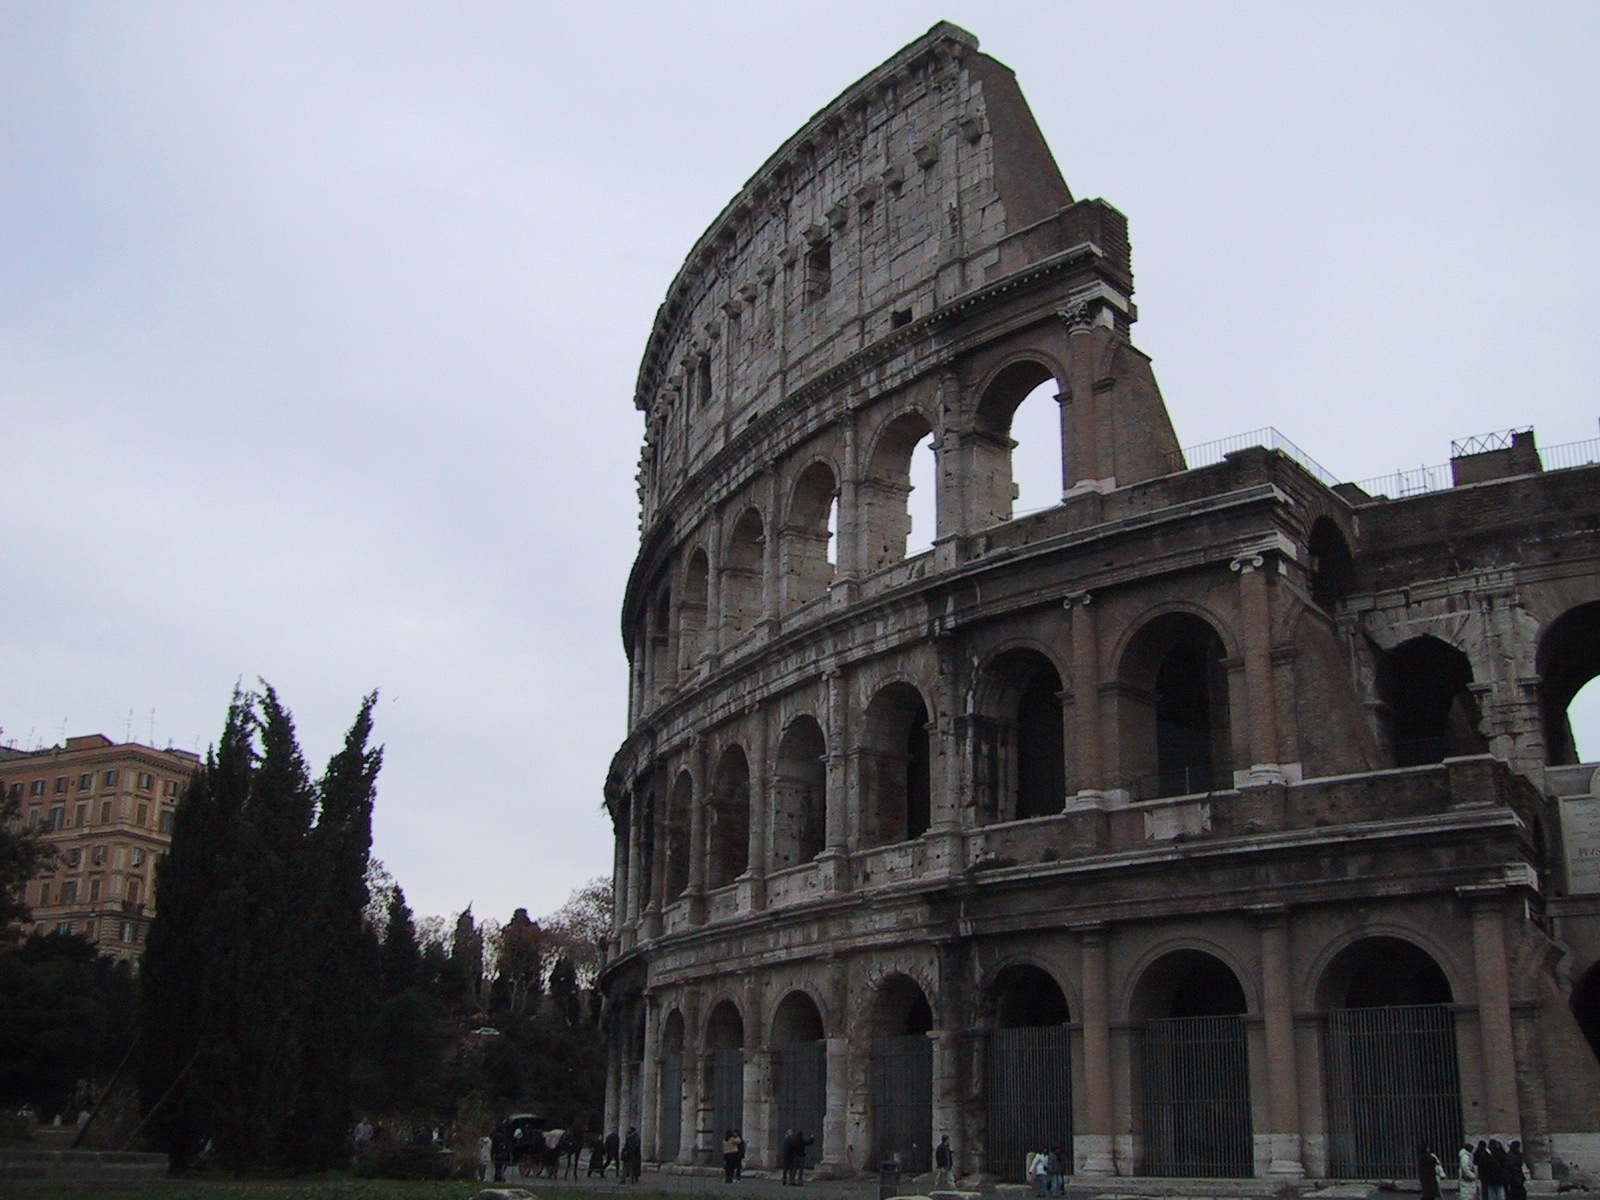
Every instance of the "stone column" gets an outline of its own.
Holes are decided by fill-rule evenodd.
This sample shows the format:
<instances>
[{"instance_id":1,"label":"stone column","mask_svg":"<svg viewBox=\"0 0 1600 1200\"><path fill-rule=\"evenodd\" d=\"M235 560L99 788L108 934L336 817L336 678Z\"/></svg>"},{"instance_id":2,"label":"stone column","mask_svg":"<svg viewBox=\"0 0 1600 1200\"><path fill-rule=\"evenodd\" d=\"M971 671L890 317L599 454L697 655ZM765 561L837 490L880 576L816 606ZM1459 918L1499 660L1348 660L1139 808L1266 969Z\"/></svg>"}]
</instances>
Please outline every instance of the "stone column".
<instances>
[{"instance_id":1,"label":"stone column","mask_svg":"<svg viewBox=\"0 0 1600 1200\"><path fill-rule=\"evenodd\" d=\"M636 924L640 911L641 867L641 847L640 828L642 823L640 798L636 790L631 790L629 797L629 818L626 885L626 920L631 925Z\"/></svg>"},{"instance_id":2,"label":"stone column","mask_svg":"<svg viewBox=\"0 0 1600 1200\"><path fill-rule=\"evenodd\" d=\"M1516 1064L1510 1004L1509 972L1504 930L1503 891L1495 890L1470 894L1475 974L1485 1093L1483 1117L1484 1127L1477 1136L1498 1138L1504 1143L1523 1135L1516 1079Z\"/></svg>"},{"instance_id":3,"label":"stone column","mask_svg":"<svg viewBox=\"0 0 1600 1200\"><path fill-rule=\"evenodd\" d=\"M684 993L682 1007L684 1023L684 1041L681 1063L684 1095L680 1107L679 1162L696 1163L697 1136L703 1088L702 1073L698 1068L702 1061L703 1041L698 990L692 987Z\"/></svg>"},{"instance_id":4,"label":"stone column","mask_svg":"<svg viewBox=\"0 0 1600 1200\"><path fill-rule=\"evenodd\" d=\"M1271 661L1271 608L1266 558L1261 552L1248 552L1233 559L1230 566L1239 576L1239 600L1249 732L1250 765L1247 774L1250 782L1281 782L1284 778L1278 741L1275 686Z\"/></svg>"},{"instance_id":5,"label":"stone column","mask_svg":"<svg viewBox=\"0 0 1600 1200\"><path fill-rule=\"evenodd\" d=\"M1303 1178L1305 1173L1301 1150L1298 1073L1295 1040L1288 920L1286 909L1277 906L1258 910L1263 996L1263 1013L1271 1123L1268 1133L1268 1175L1277 1178Z\"/></svg>"},{"instance_id":6,"label":"stone column","mask_svg":"<svg viewBox=\"0 0 1600 1200\"><path fill-rule=\"evenodd\" d=\"M658 1007L651 992L647 989L642 998L645 1019L639 1125L643 1158L653 1161L657 1158L659 1097L660 1083L659 1020Z\"/></svg>"},{"instance_id":7,"label":"stone column","mask_svg":"<svg viewBox=\"0 0 1600 1200\"><path fill-rule=\"evenodd\" d=\"M740 907L747 911L758 911L765 908L765 879L769 857L770 826L768 794L769 774L772 769L772 755L769 743L768 710L761 706L755 715L752 760L750 764L747 863L746 870L740 878Z\"/></svg>"},{"instance_id":8,"label":"stone column","mask_svg":"<svg viewBox=\"0 0 1600 1200\"><path fill-rule=\"evenodd\" d=\"M833 893L848 890L848 854L847 809L850 758L846 751L850 734L848 717L847 688L837 666L825 670L827 727L826 796L824 849L817 859L823 891Z\"/></svg>"},{"instance_id":9,"label":"stone column","mask_svg":"<svg viewBox=\"0 0 1600 1200\"><path fill-rule=\"evenodd\" d=\"M1085 1176L1111 1176L1117 1174L1113 1150L1112 1099L1113 1091L1107 968L1107 931L1104 926L1091 926L1080 931L1081 972L1082 984L1083 1090L1080 1131L1074 1135L1076 1173Z\"/></svg>"},{"instance_id":10,"label":"stone column","mask_svg":"<svg viewBox=\"0 0 1600 1200\"><path fill-rule=\"evenodd\" d=\"M930 1162L933 1149L945 1133L950 1135L957 1162L960 1162L964 1143L961 1101L961 1057L963 1034L960 1030L936 1029L928 1035L932 1042L932 1126L929 1145Z\"/></svg>"},{"instance_id":11,"label":"stone column","mask_svg":"<svg viewBox=\"0 0 1600 1200\"><path fill-rule=\"evenodd\" d=\"M608 1057L605 1088L604 1113L605 1129L619 1129L622 1117L621 1106L621 1080L623 1052L622 1040L618 1035L618 1029L614 1024L608 1031Z\"/></svg>"},{"instance_id":12,"label":"stone column","mask_svg":"<svg viewBox=\"0 0 1600 1200\"><path fill-rule=\"evenodd\" d=\"M1085 592L1068 598L1064 603L1070 615L1070 634L1072 658L1073 719L1071 753L1076 758L1079 795L1085 799L1098 799L1105 785L1102 750L1102 733L1097 614L1091 593Z\"/></svg>"},{"instance_id":13,"label":"stone column","mask_svg":"<svg viewBox=\"0 0 1600 1200\"><path fill-rule=\"evenodd\" d=\"M849 1043L847 1037L828 1037L825 1041L826 1066L825 1107L820 1166L830 1177L848 1173L852 1164L848 1163L847 1147L849 1143L847 1118L849 1094Z\"/></svg>"},{"instance_id":14,"label":"stone column","mask_svg":"<svg viewBox=\"0 0 1600 1200\"><path fill-rule=\"evenodd\" d=\"M773 1052L765 1047L750 1047L748 1038L743 1074L743 1111L741 1132L747 1144L746 1161L754 1166L770 1166L774 1159L769 1147L772 1064Z\"/></svg>"}]
</instances>

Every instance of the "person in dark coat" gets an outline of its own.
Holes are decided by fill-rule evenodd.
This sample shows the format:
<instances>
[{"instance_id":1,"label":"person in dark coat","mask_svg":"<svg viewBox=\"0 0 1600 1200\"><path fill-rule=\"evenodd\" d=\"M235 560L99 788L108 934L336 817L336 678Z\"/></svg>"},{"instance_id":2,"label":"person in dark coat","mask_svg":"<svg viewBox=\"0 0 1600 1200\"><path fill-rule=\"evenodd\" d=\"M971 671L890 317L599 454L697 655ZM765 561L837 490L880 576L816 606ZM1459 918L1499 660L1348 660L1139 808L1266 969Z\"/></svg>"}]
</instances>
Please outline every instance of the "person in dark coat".
<instances>
[{"instance_id":1,"label":"person in dark coat","mask_svg":"<svg viewBox=\"0 0 1600 1200\"><path fill-rule=\"evenodd\" d=\"M636 1128L630 1127L621 1148L622 1172L622 1182L639 1183L642 1169L642 1150L640 1137Z\"/></svg>"},{"instance_id":2,"label":"person in dark coat","mask_svg":"<svg viewBox=\"0 0 1600 1200\"><path fill-rule=\"evenodd\" d=\"M621 1173L620 1166L620 1139L617 1131L614 1129L607 1133L604 1142L604 1159L601 1172L602 1177L611 1166L617 1166L619 1177Z\"/></svg>"},{"instance_id":3,"label":"person in dark coat","mask_svg":"<svg viewBox=\"0 0 1600 1200\"><path fill-rule=\"evenodd\" d=\"M512 1158L512 1143L508 1121L502 1119L493 1129L490 1136L491 1150L491 1160L494 1182L504 1182L504 1173Z\"/></svg>"},{"instance_id":4,"label":"person in dark coat","mask_svg":"<svg viewBox=\"0 0 1600 1200\"><path fill-rule=\"evenodd\" d=\"M1527 1200L1525 1161L1520 1140L1513 1140L1508 1147L1506 1169L1507 1200Z\"/></svg>"},{"instance_id":5,"label":"person in dark coat","mask_svg":"<svg viewBox=\"0 0 1600 1200\"><path fill-rule=\"evenodd\" d=\"M1439 1200L1441 1164L1428 1146L1419 1144L1417 1152L1417 1170L1422 1200Z\"/></svg>"},{"instance_id":6,"label":"person in dark coat","mask_svg":"<svg viewBox=\"0 0 1600 1200\"><path fill-rule=\"evenodd\" d=\"M792 1128L786 1130L781 1143L780 1156L782 1171L782 1184L787 1186L794 1182L795 1159L795 1132Z\"/></svg>"}]
</instances>

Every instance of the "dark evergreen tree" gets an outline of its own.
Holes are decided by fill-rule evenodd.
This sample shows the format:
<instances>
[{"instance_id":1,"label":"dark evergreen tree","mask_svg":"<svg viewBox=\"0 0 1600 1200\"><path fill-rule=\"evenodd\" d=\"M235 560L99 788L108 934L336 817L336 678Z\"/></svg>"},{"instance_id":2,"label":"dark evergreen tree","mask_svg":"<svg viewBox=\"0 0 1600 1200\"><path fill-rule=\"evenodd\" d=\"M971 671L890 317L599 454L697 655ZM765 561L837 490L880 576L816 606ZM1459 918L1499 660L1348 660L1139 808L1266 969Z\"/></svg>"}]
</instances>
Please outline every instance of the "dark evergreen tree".
<instances>
[{"instance_id":1,"label":"dark evergreen tree","mask_svg":"<svg viewBox=\"0 0 1600 1200\"><path fill-rule=\"evenodd\" d=\"M397 884L389 905L382 954L382 994L386 997L395 995L412 986L418 980L421 957L417 942L413 915L405 900L403 890Z\"/></svg>"},{"instance_id":2,"label":"dark evergreen tree","mask_svg":"<svg viewBox=\"0 0 1600 1200\"><path fill-rule=\"evenodd\" d=\"M310 913L307 922L306 975L310 983L299 1101L282 1155L296 1171L329 1169L344 1160L344 1133L352 1125L351 1074L354 1053L375 1000L369 932L363 915L369 898L366 879L370 857L372 813L382 750L368 748L377 693L366 697L341 751L332 759L318 788L319 811L309 844L309 872L304 885Z\"/></svg>"},{"instance_id":3,"label":"dark evergreen tree","mask_svg":"<svg viewBox=\"0 0 1600 1200\"><path fill-rule=\"evenodd\" d=\"M16 794L0 792L0 945L14 943L21 924L32 917L25 901L25 886L55 857L53 848L41 841L38 829L24 829L21 824L20 784Z\"/></svg>"}]
</instances>

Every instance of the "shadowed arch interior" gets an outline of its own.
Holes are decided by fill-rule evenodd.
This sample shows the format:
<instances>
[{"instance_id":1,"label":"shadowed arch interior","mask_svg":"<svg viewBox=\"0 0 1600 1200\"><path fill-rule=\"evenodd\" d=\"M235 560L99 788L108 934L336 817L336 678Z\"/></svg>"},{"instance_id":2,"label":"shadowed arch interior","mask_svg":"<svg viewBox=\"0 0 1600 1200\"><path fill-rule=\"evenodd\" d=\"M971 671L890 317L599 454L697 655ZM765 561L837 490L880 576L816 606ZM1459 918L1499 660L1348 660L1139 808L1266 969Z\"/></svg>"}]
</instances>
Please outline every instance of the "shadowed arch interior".
<instances>
[{"instance_id":1,"label":"shadowed arch interior","mask_svg":"<svg viewBox=\"0 0 1600 1200\"><path fill-rule=\"evenodd\" d=\"M866 476L856 491L857 519L861 530L863 563L869 572L883 569L905 558L912 527L910 500L912 489L912 459L922 442L933 434L931 426L919 411L913 410L899 415L888 423L879 437Z\"/></svg>"},{"instance_id":2,"label":"shadowed arch interior","mask_svg":"<svg viewBox=\"0 0 1600 1200\"><path fill-rule=\"evenodd\" d=\"M760 512L753 508L746 508L736 521L729 539L727 558L722 570L722 624L726 642L738 639L752 631L764 611L764 572L765 528Z\"/></svg>"},{"instance_id":3,"label":"shadowed arch interior","mask_svg":"<svg viewBox=\"0 0 1600 1200\"><path fill-rule=\"evenodd\" d=\"M1327 517L1320 517L1313 523L1308 541L1308 550L1311 557L1311 586L1312 598L1319 607L1330 612L1336 603L1354 590L1356 584L1354 563L1347 541L1337 525Z\"/></svg>"},{"instance_id":4,"label":"shadowed arch interior","mask_svg":"<svg viewBox=\"0 0 1600 1200\"><path fill-rule=\"evenodd\" d=\"M996 977L989 990L988 1002L993 1011L994 1026L1001 1029L1028 1028L1064 1025L1070 1020L1069 1007L1060 987L1047 971L1033 964L1018 964L1004 968Z\"/></svg>"},{"instance_id":5,"label":"shadowed arch interior","mask_svg":"<svg viewBox=\"0 0 1600 1200\"><path fill-rule=\"evenodd\" d=\"M679 603L679 669L686 673L694 670L706 652L706 626L709 601L709 566L706 551L697 548L690 556L684 578L683 593Z\"/></svg>"},{"instance_id":6,"label":"shadowed arch interior","mask_svg":"<svg viewBox=\"0 0 1600 1200\"><path fill-rule=\"evenodd\" d=\"M1434 637L1425 635L1403 643L1385 655L1380 664L1379 687L1389 707L1388 722L1396 767L1442 762L1443 758L1485 753L1489 747L1479 730L1478 704L1472 693L1473 671L1464 652Z\"/></svg>"},{"instance_id":7,"label":"shadowed arch interior","mask_svg":"<svg viewBox=\"0 0 1600 1200\"><path fill-rule=\"evenodd\" d=\"M693 783L688 771L678 773L670 793L666 813L665 848L666 852L664 886L666 903L672 903L687 889L690 871L691 839L691 810L693 799Z\"/></svg>"},{"instance_id":8,"label":"shadowed arch interior","mask_svg":"<svg viewBox=\"0 0 1600 1200\"><path fill-rule=\"evenodd\" d=\"M837 500L839 489L836 475L827 463L816 461L807 466L796 481L780 541L780 568L789 607L805 603L825 593L833 580L834 567L829 558L830 532L830 515Z\"/></svg>"},{"instance_id":9,"label":"shadowed arch interior","mask_svg":"<svg viewBox=\"0 0 1600 1200\"><path fill-rule=\"evenodd\" d=\"M1056 814L1063 810L1067 785L1061 679L1053 663L1040 651L1019 647L996 658L986 670L981 711L975 722L974 750L976 757L974 776L982 813L988 821L1004 821Z\"/></svg>"},{"instance_id":10,"label":"shadowed arch interior","mask_svg":"<svg viewBox=\"0 0 1600 1200\"><path fill-rule=\"evenodd\" d=\"M1118 675L1123 783L1139 798L1189 794L1232 787L1232 737L1225 647L1219 635L1206 621L1191 613L1166 613L1149 621L1130 642Z\"/></svg>"},{"instance_id":11,"label":"shadowed arch interior","mask_svg":"<svg viewBox=\"0 0 1600 1200\"><path fill-rule=\"evenodd\" d=\"M864 719L861 782L861 842L864 847L889 844L920 836L930 826L931 798L928 711L920 693L910 683L898 682L882 689L869 705Z\"/></svg>"},{"instance_id":12,"label":"shadowed arch interior","mask_svg":"<svg viewBox=\"0 0 1600 1200\"><path fill-rule=\"evenodd\" d=\"M1592 602L1571 609L1552 622L1541 638L1537 657L1541 682L1547 761L1552 765L1570 765L1579 762L1579 750L1568 715L1568 708L1581 689L1600 674L1600 602Z\"/></svg>"},{"instance_id":13,"label":"shadowed arch interior","mask_svg":"<svg viewBox=\"0 0 1600 1200\"><path fill-rule=\"evenodd\" d=\"M1430 955L1409 941L1388 935L1364 939L1342 950L1329 964L1318 986L1319 1006L1326 1009L1445 1004L1453 1003L1452 989L1444 972Z\"/></svg>"},{"instance_id":14,"label":"shadowed arch interior","mask_svg":"<svg viewBox=\"0 0 1600 1200\"><path fill-rule=\"evenodd\" d=\"M772 865L777 869L811 861L823 850L825 836L827 771L825 739L819 723L810 715L801 715L788 726L779 745L772 799Z\"/></svg>"},{"instance_id":15,"label":"shadowed arch interior","mask_svg":"<svg viewBox=\"0 0 1600 1200\"><path fill-rule=\"evenodd\" d=\"M729 885L748 868L750 777L748 763L742 747L730 746L720 760L707 807L707 884L711 889Z\"/></svg>"}]
</instances>

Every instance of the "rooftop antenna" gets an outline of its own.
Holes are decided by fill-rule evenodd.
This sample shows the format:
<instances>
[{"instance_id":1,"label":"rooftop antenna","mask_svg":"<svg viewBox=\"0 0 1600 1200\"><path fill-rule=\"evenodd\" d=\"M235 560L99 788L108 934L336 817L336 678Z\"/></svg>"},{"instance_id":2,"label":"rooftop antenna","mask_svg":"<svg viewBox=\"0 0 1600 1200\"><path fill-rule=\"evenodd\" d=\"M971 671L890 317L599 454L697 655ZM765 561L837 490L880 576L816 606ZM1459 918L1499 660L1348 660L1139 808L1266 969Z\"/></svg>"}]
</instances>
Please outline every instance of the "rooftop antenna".
<instances>
[{"instance_id":1,"label":"rooftop antenna","mask_svg":"<svg viewBox=\"0 0 1600 1200\"><path fill-rule=\"evenodd\" d=\"M155 717L156 711L153 706L150 710L149 729L149 738L147 744L153 747L155 746L155 736L154 732L155 726Z\"/></svg>"},{"instance_id":2,"label":"rooftop antenna","mask_svg":"<svg viewBox=\"0 0 1600 1200\"><path fill-rule=\"evenodd\" d=\"M134 710L129 708L125 724L125 743L131 742L131 724L134 714Z\"/></svg>"},{"instance_id":3,"label":"rooftop antenna","mask_svg":"<svg viewBox=\"0 0 1600 1200\"><path fill-rule=\"evenodd\" d=\"M68 724L68 718L64 716L61 725L59 739L60 744L64 745L66 740L66 732Z\"/></svg>"}]
</instances>

